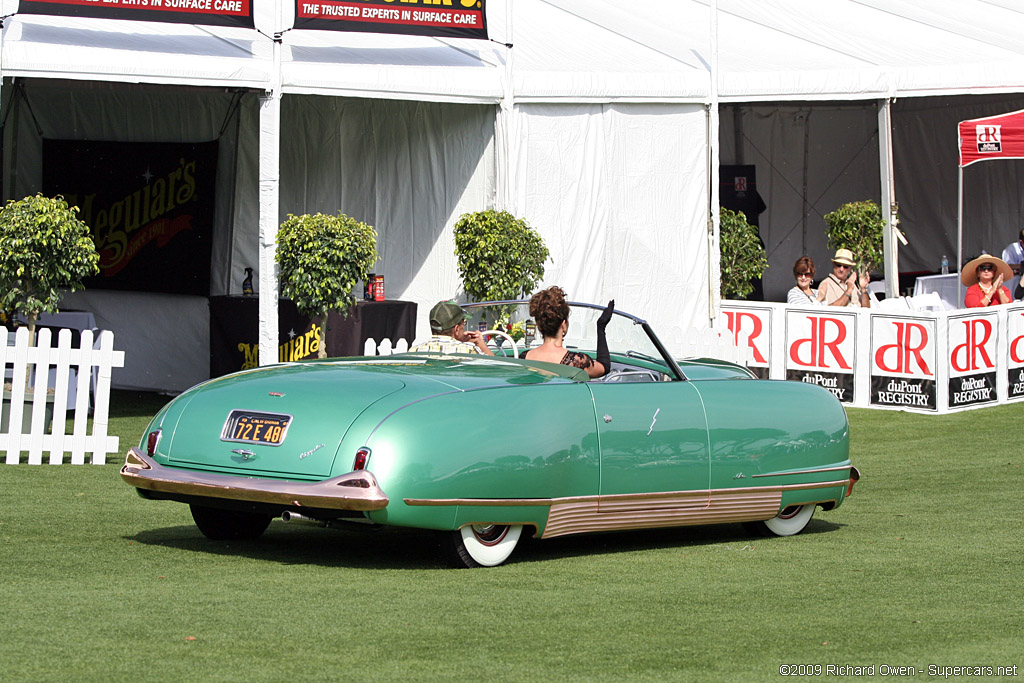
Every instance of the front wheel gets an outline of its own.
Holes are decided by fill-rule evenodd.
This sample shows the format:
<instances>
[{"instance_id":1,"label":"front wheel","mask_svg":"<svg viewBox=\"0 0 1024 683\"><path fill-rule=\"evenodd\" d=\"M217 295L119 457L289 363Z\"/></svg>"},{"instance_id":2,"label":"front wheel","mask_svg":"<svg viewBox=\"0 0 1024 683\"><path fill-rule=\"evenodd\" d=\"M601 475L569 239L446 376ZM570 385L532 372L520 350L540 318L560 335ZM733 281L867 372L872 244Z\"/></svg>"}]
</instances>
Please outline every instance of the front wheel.
<instances>
[{"instance_id":1,"label":"front wheel","mask_svg":"<svg viewBox=\"0 0 1024 683\"><path fill-rule=\"evenodd\" d=\"M798 534L806 528L814 513L816 505L811 504L789 506L780 512L776 517L760 522L749 522L744 524L745 528L758 535L767 536L790 536Z\"/></svg>"},{"instance_id":2,"label":"front wheel","mask_svg":"<svg viewBox=\"0 0 1024 683\"><path fill-rule=\"evenodd\" d=\"M253 540L261 536L269 525L272 518L270 515L225 509L207 507L194 504L190 504L191 514L197 526L205 537L215 540Z\"/></svg>"},{"instance_id":3,"label":"front wheel","mask_svg":"<svg viewBox=\"0 0 1024 683\"><path fill-rule=\"evenodd\" d=\"M498 566L507 560L516 546L523 529L523 525L508 525L478 524L466 526L451 532L448 538L450 558L454 566L460 568L489 567Z\"/></svg>"}]
</instances>

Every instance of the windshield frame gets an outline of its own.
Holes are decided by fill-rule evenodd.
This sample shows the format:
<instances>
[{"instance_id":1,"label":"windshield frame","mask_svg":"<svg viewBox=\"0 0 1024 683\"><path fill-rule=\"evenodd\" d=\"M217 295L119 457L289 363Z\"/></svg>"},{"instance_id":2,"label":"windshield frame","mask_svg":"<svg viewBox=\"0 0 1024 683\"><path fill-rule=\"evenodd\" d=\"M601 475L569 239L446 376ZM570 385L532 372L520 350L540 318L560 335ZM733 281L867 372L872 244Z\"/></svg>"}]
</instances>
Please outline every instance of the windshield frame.
<instances>
[{"instance_id":1,"label":"windshield frame","mask_svg":"<svg viewBox=\"0 0 1024 683\"><path fill-rule=\"evenodd\" d=\"M677 380L683 381L687 379L677 362L668 351L646 320L615 308L613 314L628 319L634 324L640 326L654 347L660 355ZM498 306L515 306L522 305L529 306L530 299L522 299L518 300L501 300L460 304L463 309L468 309ZM602 311L607 307L585 302L565 301L571 307L585 308Z\"/></svg>"}]
</instances>

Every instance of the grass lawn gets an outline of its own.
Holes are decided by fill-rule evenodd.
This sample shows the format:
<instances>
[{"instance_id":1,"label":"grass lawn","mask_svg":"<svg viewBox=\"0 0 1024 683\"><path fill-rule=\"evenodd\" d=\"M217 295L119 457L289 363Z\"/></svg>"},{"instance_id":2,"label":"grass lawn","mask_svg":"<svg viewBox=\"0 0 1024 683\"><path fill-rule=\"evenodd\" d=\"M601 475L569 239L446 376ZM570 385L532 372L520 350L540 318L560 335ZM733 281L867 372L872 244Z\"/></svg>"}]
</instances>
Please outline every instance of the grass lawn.
<instances>
[{"instance_id":1,"label":"grass lawn","mask_svg":"<svg viewBox=\"0 0 1024 683\"><path fill-rule=\"evenodd\" d=\"M853 458L865 477L841 510L817 514L806 533L790 538L752 539L737 525L580 536L522 543L507 566L486 570L449 570L433 534L400 530L354 532L287 526L276 520L259 543L209 542L198 533L184 504L144 501L118 479L119 457L104 466L0 466L0 618L0 680L314 681L319 680L681 680L776 681L782 664L870 666L880 678L884 667L911 666L925 679L930 666L1016 666L1024 675L1024 457L1021 446L1024 403L944 416L850 409ZM117 394L112 425L124 450L137 440L162 398Z\"/></svg>"}]
</instances>

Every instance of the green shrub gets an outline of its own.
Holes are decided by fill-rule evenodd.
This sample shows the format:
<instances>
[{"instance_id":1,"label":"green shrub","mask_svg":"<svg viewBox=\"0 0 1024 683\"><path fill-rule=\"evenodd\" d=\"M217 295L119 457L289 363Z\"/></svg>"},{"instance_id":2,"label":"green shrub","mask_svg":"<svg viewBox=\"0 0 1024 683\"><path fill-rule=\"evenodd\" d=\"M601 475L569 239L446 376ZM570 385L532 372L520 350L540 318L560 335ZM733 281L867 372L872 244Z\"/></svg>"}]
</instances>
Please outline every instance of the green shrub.
<instances>
[{"instance_id":1,"label":"green shrub","mask_svg":"<svg viewBox=\"0 0 1024 683\"><path fill-rule=\"evenodd\" d=\"M753 291L751 280L761 278L768 267L768 263L764 247L759 238L757 227L748 222L743 212L735 212L723 207L720 211L720 293L723 298L743 299Z\"/></svg>"},{"instance_id":2,"label":"green shrub","mask_svg":"<svg viewBox=\"0 0 1024 683\"><path fill-rule=\"evenodd\" d=\"M83 287L82 280L99 272L99 257L88 226L77 217L78 207L70 207L61 196L50 198L37 194L17 201L11 199L0 210L0 309L22 315L28 323L30 338L34 339L36 320L41 312L55 313L65 288L74 291Z\"/></svg>"},{"instance_id":3,"label":"green shrub","mask_svg":"<svg viewBox=\"0 0 1024 683\"><path fill-rule=\"evenodd\" d=\"M883 244L885 224L879 205L870 200L844 204L834 211L823 216L828 226L828 245L833 251L842 248L850 250L858 264L857 272L870 272L883 262Z\"/></svg>"},{"instance_id":4,"label":"green shrub","mask_svg":"<svg viewBox=\"0 0 1024 683\"><path fill-rule=\"evenodd\" d=\"M364 280L377 260L376 243L377 234L373 227L339 212L337 216L321 214L289 215L278 231L276 260L279 265L283 295L293 300L299 311L323 325L329 310L338 309L346 315L357 302L353 291L358 281ZM317 357L326 358L325 344L321 341Z\"/></svg>"},{"instance_id":5,"label":"green shrub","mask_svg":"<svg viewBox=\"0 0 1024 683\"><path fill-rule=\"evenodd\" d=\"M544 264L549 256L549 251L540 235L525 220L516 218L507 212L488 210L462 215L454 226L455 251L458 261L458 269L467 296L474 301L511 300L529 295L544 276Z\"/></svg>"}]
</instances>

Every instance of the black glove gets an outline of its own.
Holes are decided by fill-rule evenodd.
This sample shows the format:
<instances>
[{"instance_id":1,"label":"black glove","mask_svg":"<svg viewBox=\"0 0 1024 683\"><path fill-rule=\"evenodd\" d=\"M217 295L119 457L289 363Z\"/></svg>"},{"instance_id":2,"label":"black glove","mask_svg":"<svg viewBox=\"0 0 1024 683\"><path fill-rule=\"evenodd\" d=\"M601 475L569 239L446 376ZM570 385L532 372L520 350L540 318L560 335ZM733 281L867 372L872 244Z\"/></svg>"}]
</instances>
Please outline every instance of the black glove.
<instances>
[{"instance_id":1,"label":"black glove","mask_svg":"<svg viewBox=\"0 0 1024 683\"><path fill-rule=\"evenodd\" d=\"M611 300L599 317L596 324L597 330L597 336L596 359L604 367L605 375L611 370L611 364L609 351L605 333L606 328L611 319L614 308L614 300Z\"/></svg>"},{"instance_id":2,"label":"black glove","mask_svg":"<svg viewBox=\"0 0 1024 683\"><path fill-rule=\"evenodd\" d=\"M610 300L607 306L598 318L597 323L598 330L604 330L610 321L614 310L614 300Z\"/></svg>"}]
</instances>

